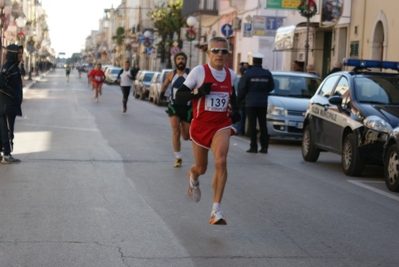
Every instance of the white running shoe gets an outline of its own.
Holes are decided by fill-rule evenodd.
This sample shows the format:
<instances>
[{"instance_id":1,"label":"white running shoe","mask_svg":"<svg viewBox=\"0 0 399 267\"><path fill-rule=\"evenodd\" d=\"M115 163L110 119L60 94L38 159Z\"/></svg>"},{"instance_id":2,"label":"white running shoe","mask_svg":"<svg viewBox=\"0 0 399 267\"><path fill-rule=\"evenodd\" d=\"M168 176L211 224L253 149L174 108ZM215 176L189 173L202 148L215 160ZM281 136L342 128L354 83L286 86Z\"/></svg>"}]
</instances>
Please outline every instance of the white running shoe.
<instances>
[{"instance_id":1,"label":"white running shoe","mask_svg":"<svg viewBox=\"0 0 399 267\"><path fill-rule=\"evenodd\" d=\"M188 196L195 202L199 202L201 198L201 192L199 186L199 181L197 185L192 185L191 181L190 180L190 171L188 174L189 185L188 188Z\"/></svg>"},{"instance_id":2,"label":"white running shoe","mask_svg":"<svg viewBox=\"0 0 399 267\"><path fill-rule=\"evenodd\" d=\"M223 214L221 210L219 209L215 210L212 210L209 223L211 224L218 225L227 225L227 223L223 216Z\"/></svg>"}]
</instances>

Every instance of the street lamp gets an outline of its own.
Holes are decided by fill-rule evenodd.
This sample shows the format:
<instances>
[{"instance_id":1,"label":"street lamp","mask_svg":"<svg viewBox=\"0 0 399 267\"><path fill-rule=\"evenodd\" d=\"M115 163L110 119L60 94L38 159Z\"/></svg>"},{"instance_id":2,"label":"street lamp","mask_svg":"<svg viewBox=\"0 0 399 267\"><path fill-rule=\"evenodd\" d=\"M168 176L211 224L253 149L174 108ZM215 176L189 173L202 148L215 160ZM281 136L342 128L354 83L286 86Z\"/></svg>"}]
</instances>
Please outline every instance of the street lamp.
<instances>
[{"instance_id":1,"label":"street lamp","mask_svg":"<svg viewBox=\"0 0 399 267\"><path fill-rule=\"evenodd\" d=\"M26 19L22 17L18 17L15 21L18 28L17 33L18 41L20 45L23 45L25 38L25 33L21 29L25 26L26 22Z\"/></svg>"},{"instance_id":2,"label":"street lamp","mask_svg":"<svg viewBox=\"0 0 399 267\"><path fill-rule=\"evenodd\" d=\"M147 30L143 34L146 39L145 38L144 46L149 47L147 46L151 45L151 40L150 38L152 34L151 32ZM146 68L148 71L149 67L149 60L147 52L147 48L145 51L146 55Z\"/></svg>"},{"instance_id":3,"label":"street lamp","mask_svg":"<svg viewBox=\"0 0 399 267\"><path fill-rule=\"evenodd\" d=\"M191 64L192 52L192 45L193 39L194 41L196 37L196 33L194 28L193 27L197 24L197 20L195 17L191 16L189 16L186 21L186 22L189 27L188 31L187 29L186 38L190 41L189 58L189 67L192 68Z\"/></svg>"},{"instance_id":4,"label":"street lamp","mask_svg":"<svg viewBox=\"0 0 399 267\"><path fill-rule=\"evenodd\" d=\"M21 17L18 17L15 21L17 25L18 28L22 28L24 27L26 22L25 18Z\"/></svg>"}]
</instances>

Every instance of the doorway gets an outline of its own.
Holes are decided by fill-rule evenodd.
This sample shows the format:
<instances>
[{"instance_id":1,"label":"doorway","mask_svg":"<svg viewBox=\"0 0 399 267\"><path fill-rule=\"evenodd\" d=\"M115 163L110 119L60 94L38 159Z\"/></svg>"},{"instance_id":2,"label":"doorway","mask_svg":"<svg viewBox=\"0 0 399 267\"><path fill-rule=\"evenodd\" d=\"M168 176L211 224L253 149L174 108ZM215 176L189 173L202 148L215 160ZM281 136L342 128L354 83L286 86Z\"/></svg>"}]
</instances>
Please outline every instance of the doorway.
<instances>
[{"instance_id":1,"label":"doorway","mask_svg":"<svg viewBox=\"0 0 399 267\"><path fill-rule=\"evenodd\" d=\"M323 64L321 76L323 79L329 73L331 64L331 60L332 42L332 34L331 30L330 32L325 31L327 32L324 32L323 54Z\"/></svg>"}]
</instances>

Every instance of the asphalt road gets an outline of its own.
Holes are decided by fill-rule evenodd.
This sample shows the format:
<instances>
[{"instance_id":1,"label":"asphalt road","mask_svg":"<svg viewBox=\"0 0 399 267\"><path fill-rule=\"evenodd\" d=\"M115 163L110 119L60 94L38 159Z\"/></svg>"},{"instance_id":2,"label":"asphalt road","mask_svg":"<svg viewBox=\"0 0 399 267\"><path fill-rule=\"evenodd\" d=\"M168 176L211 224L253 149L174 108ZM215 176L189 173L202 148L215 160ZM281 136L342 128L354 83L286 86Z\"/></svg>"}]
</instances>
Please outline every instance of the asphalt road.
<instances>
[{"instance_id":1,"label":"asphalt road","mask_svg":"<svg viewBox=\"0 0 399 267\"><path fill-rule=\"evenodd\" d=\"M96 104L84 74L81 79L73 72L67 84L63 69L57 69L44 77L25 92L23 107L24 117L17 119L14 156L23 160L20 164L0 165L0 267L65 267L168 266L184 267L227 266L231 267L252 266L300 267L317 266L399 266L399 232L396 225L399 220L399 195L388 191L383 182L382 167L367 167L364 176L357 178L347 177L342 173L339 156L328 153L322 153L317 164L302 161L299 142L272 142L267 155L245 153L249 146L248 139L232 136L228 160L229 176L222 205L228 226L213 226L208 223L212 202L211 179L214 168L211 153L207 173L200 178L203 199L197 204L187 197L187 172L193 161L190 141L182 144L183 168L173 168L174 158L171 142L172 134L165 108L130 97L126 114L122 114L122 95L118 85L104 85L103 94Z\"/></svg>"}]
</instances>

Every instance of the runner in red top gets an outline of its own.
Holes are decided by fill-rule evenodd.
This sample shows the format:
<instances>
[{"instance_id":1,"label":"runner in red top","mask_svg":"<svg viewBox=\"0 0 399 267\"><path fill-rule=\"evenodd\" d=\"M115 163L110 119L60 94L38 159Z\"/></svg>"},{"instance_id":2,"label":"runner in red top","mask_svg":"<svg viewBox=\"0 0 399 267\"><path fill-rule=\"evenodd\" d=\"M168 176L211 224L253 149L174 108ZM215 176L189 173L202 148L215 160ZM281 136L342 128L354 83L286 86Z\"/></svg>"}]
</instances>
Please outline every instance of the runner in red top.
<instances>
[{"instance_id":1,"label":"runner in red top","mask_svg":"<svg viewBox=\"0 0 399 267\"><path fill-rule=\"evenodd\" d=\"M97 103L98 101L98 97L99 93L101 96L102 92L102 85L104 81L104 73L101 69L101 64L97 64L96 66L88 75L91 79L92 82L94 86L93 90L95 90L95 99Z\"/></svg>"},{"instance_id":2,"label":"runner in red top","mask_svg":"<svg viewBox=\"0 0 399 267\"><path fill-rule=\"evenodd\" d=\"M213 206L210 219L210 224L216 224L223 225L227 224L221 209L221 202L227 178L227 155L229 148L229 142L231 134L235 132L235 128L231 125L240 119L233 85L236 75L232 70L223 66L229 58L229 43L224 37L213 37L209 42L209 47L207 54L210 60L208 64L197 66L188 75L185 82L177 91L176 96L176 100L180 102L192 100L193 114L193 118L190 128L190 136L192 140L192 144L195 162L191 167L188 176L189 181L188 194L191 199L196 202L200 201L201 193L198 180L199 176L205 174L208 162L208 152L210 148L214 156L215 170L212 183L213 191ZM232 107L233 113L229 114Z\"/></svg>"}]
</instances>

